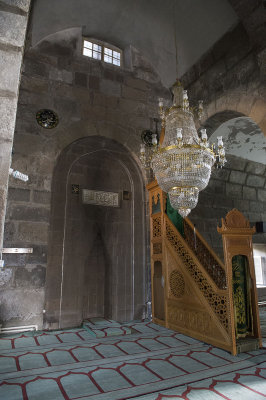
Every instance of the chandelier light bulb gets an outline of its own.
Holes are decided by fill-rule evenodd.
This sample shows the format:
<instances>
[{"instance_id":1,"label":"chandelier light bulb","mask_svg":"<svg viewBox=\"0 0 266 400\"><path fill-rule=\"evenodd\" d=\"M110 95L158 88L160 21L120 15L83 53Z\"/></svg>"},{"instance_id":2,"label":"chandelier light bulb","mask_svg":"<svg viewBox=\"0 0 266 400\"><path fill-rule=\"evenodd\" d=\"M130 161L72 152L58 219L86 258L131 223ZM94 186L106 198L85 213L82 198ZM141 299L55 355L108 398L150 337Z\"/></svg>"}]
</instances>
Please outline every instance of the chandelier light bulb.
<instances>
[{"instance_id":1,"label":"chandelier light bulb","mask_svg":"<svg viewBox=\"0 0 266 400\"><path fill-rule=\"evenodd\" d=\"M206 140L207 142L207 136L206 129L201 129L201 137L203 141Z\"/></svg>"},{"instance_id":2,"label":"chandelier light bulb","mask_svg":"<svg viewBox=\"0 0 266 400\"><path fill-rule=\"evenodd\" d=\"M156 146L157 144L157 135L158 134L154 133L152 135L152 142L153 146Z\"/></svg>"},{"instance_id":3,"label":"chandelier light bulb","mask_svg":"<svg viewBox=\"0 0 266 400\"><path fill-rule=\"evenodd\" d=\"M163 99L161 98L159 98L159 106L160 108L163 107Z\"/></svg>"},{"instance_id":4,"label":"chandelier light bulb","mask_svg":"<svg viewBox=\"0 0 266 400\"><path fill-rule=\"evenodd\" d=\"M189 108L189 102L188 97L187 90L183 90L183 108L184 110L188 110Z\"/></svg>"},{"instance_id":5,"label":"chandelier light bulb","mask_svg":"<svg viewBox=\"0 0 266 400\"><path fill-rule=\"evenodd\" d=\"M177 128L177 139L182 139L182 128Z\"/></svg>"},{"instance_id":6,"label":"chandelier light bulb","mask_svg":"<svg viewBox=\"0 0 266 400\"><path fill-rule=\"evenodd\" d=\"M198 103L198 116L199 120L202 120L204 112L203 104L203 100L199 100Z\"/></svg>"},{"instance_id":7,"label":"chandelier light bulb","mask_svg":"<svg viewBox=\"0 0 266 400\"><path fill-rule=\"evenodd\" d=\"M145 146L146 145L142 144L140 146L140 152L143 156L145 153Z\"/></svg>"},{"instance_id":8,"label":"chandelier light bulb","mask_svg":"<svg viewBox=\"0 0 266 400\"><path fill-rule=\"evenodd\" d=\"M218 136L217 139L218 148L219 147L223 147L223 143L222 136Z\"/></svg>"}]
</instances>

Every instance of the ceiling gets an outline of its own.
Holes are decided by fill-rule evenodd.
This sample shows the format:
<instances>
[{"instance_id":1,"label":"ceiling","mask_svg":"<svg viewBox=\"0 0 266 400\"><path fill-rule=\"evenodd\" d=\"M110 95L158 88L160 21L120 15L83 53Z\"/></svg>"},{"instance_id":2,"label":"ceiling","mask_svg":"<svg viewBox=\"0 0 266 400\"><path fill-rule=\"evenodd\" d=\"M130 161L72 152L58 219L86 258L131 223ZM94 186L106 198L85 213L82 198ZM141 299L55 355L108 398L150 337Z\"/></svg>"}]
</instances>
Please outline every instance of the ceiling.
<instances>
[{"instance_id":1,"label":"ceiling","mask_svg":"<svg viewBox=\"0 0 266 400\"><path fill-rule=\"evenodd\" d=\"M112 0L35 0L31 22L32 34L32 45L34 46L48 36L57 32L71 28L82 27L83 35L103 40L123 49L132 45L142 53L149 61L157 72L165 86L169 88L176 79L176 53L178 57L178 77L182 76L211 46L238 22L237 16L227 0Z\"/></svg>"}]
</instances>

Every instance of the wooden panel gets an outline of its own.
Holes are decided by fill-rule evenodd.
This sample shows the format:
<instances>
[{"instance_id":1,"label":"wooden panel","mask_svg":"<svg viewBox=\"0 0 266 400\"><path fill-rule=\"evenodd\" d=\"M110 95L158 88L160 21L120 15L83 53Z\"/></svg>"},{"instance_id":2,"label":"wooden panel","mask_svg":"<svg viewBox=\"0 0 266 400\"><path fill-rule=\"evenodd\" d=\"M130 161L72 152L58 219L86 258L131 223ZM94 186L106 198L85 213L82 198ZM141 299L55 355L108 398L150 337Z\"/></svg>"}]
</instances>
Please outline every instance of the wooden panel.
<instances>
[{"instance_id":1,"label":"wooden panel","mask_svg":"<svg viewBox=\"0 0 266 400\"><path fill-rule=\"evenodd\" d=\"M222 219L222 227L217 227L217 231L222 235L224 251L225 265L228 284L229 298L229 302L231 313L230 323L231 329L231 333L233 340L233 354L237 353L236 352L235 325L233 291L232 282L232 258L237 255L243 255L247 257L249 266L249 271L251 283L251 297L253 320L253 324L254 338L259 339L260 347L262 347L259 316L258 303L255 272L253 256L252 241L252 236L255 232L255 227L250 227L249 221L244 216L241 212L236 209L232 209L226 216L225 219Z\"/></svg>"},{"instance_id":2,"label":"wooden panel","mask_svg":"<svg viewBox=\"0 0 266 400\"><path fill-rule=\"evenodd\" d=\"M154 264L153 284L154 298L154 317L161 320L165 320L165 309L164 294L163 279L162 266L162 262L160 261L155 261Z\"/></svg>"}]
</instances>

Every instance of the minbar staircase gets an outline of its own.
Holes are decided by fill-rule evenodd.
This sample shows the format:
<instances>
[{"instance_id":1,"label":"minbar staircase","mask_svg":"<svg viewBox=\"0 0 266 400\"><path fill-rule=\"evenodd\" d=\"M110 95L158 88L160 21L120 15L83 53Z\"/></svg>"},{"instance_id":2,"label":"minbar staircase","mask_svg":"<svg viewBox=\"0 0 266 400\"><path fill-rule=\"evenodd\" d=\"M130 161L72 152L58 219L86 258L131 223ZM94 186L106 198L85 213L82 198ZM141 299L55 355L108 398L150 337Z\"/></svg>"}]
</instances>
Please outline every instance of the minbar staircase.
<instances>
[{"instance_id":1,"label":"minbar staircase","mask_svg":"<svg viewBox=\"0 0 266 400\"><path fill-rule=\"evenodd\" d=\"M237 343L235 331L235 314L233 301L232 280L232 275L228 266L232 254L225 254L226 265L223 264L201 235L195 231L193 225L188 218L184 219L184 236L178 231L165 213L166 205L166 195L159 187L156 181L148 185L150 205L151 235L151 265L152 287L152 313L154 322L231 352L233 354L261 347L261 341L258 315L257 298L253 260L249 260L253 267L250 268L253 285L252 292L253 335ZM232 235L232 228L229 236L227 230L221 232L225 248L228 244ZM241 239L240 246L235 248L236 254L246 254L247 242L242 243L245 249L241 247ZM250 231L245 232L251 237ZM234 240L236 237L235 232L233 232Z\"/></svg>"}]
</instances>

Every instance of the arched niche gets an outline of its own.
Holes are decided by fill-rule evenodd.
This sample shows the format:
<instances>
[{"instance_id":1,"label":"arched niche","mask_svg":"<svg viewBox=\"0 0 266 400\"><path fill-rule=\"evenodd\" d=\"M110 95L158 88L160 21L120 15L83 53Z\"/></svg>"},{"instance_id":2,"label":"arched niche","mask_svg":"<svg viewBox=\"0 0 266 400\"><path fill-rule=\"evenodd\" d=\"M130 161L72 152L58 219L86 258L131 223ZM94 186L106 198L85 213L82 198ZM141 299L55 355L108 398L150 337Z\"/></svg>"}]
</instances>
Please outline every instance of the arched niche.
<instances>
[{"instance_id":1,"label":"arched niche","mask_svg":"<svg viewBox=\"0 0 266 400\"><path fill-rule=\"evenodd\" d=\"M55 168L52 185L52 199L47 271L45 317L44 326L50 328L78 326L84 319L92 317L104 317L122 321L142 318L144 310L145 296L145 233L144 188L142 177L138 168L130 153L120 144L110 139L98 136L91 136L74 142L61 152ZM86 204L82 202L82 189L88 189L98 191L119 193L119 207Z\"/></svg>"}]
</instances>

